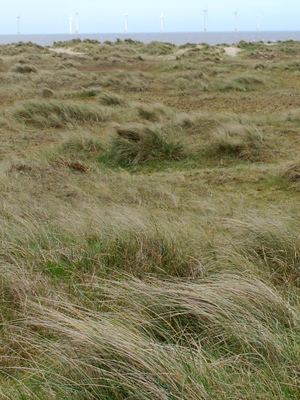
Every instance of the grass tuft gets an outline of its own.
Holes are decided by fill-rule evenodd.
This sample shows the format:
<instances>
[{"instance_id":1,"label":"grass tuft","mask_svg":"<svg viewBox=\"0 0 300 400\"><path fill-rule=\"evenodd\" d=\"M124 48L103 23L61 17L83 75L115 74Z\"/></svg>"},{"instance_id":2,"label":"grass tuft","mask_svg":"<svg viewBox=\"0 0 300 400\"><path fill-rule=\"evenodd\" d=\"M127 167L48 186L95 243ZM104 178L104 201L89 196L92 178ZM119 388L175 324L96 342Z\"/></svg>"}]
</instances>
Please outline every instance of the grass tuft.
<instances>
[{"instance_id":1,"label":"grass tuft","mask_svg":"<svg viewBox=\"0 0 300 400\"><path fill-rule=\"evenodd\" d=\"M28 73L37 73L37 69L36 67L32 65L20 64L16 64L16 65L12 67L11 71L13 72L25 74Z\"/></svg>"},{"instance_id":2,"label":"grass tuft","mask_svg":"<svg viewBox=\"0 0 300 400\"><path fill-rule=\"evenodd\" d=\"M100 107L84 105L65 101L53 100L48 101L28 101L18 106L12 110L12 114L15 119L28 125L32 125L40 127L44 127L44 126L56 128L62 128L68 124L85 123L94 123L101 122L107 119L107 112Z\"/></svg>"},{"instance_id":3,"label":"grass tuft","mask_svg":"<svg viewBox=\"0 0 300 400\"><path fill-rule=\"evenodd\" d=\"M138 124L117 128L117 135L114 139L112 145L111 153L113 161L118 164L128 166L132 165L145 164L151 162L156 162L178 160L187 157L182 143L177 139L172 138L171 134L166 133L155 127L150 127L146 125Z\"/></svg>"},{"instance_id":4,"label":"grass tuft","mask_svg":"<svg viewBox=\"0 0 300 400\"><path fill-rule=\"evenodd\" d=\"M142 104L141 105L137 107L138 113L139 116L143 119L153 122L158 122L161 118L166 116L167 114L168 116L169 110L163 104L159 104L158 103L150 105Z\"/></svg>"},{"instance_id":5,"label":"grass tuft","mask_svg":"<svg viewBox=\"0 0 300 400\"><path fill-rule=\"evenodd\" d=\"M300 293L299 130L300 112L297 108L300 70L298 42L276 43L240 43L241 52L237 58L225 55L224 45L189 44L179 47L162 43L145 44L129 39L103 43L75 38L71 41L55 43L55 49L22 43L0 46L0 192L0 398L11 400L224 400L233 399L254 400L299 400L300 376L299 371ZM37 73L15 71L16 66L35 66Z\"/></svg>"},{"instance_id":6,"label":"grass tuft","mask_svg":"<svg viewBox=\"0 0 300 400\"><path fill-rule=\"evenodd\" d=\"M226 79L221 85L219 89L221 91L231 91L229 90L238 91L245 91L247 92L259 89L265 86L265 81L262 79L256 76L248 75L241 75L226 82Z\"/></svg>"},{"instance_id":7,"label":"grass tuft","mask_svg":"<svg viewBox=\"0 0 300 400\"><path fill-rule=\"evenodd\" d=\"M285 180L289 182L296 182L300 181L300 162L298 161L294 162L291 162L284 165L279 173L279 176Z\"/></svg>"},{"instance_id":8,"label":"grass tuft","mask_svg":"<svg viewBox=\"0 0 300 400\"><path fill-rule=\"evenodd\" d=\"M119 96L113 93L102 93L99 98L100 103L104 105L111 106L122 105L125 103L123 99Z\"/></svg>"},{"instance_id":9,"label":"grass tuft","mask_svg":"<svg viewBox=\"0 0 300 400\"><path fill-rule=\"evenodd\" d=\"M217 155L224 155L235 156L244 160L249 161L258 158L261 152L265 147L265 141L263 136L259 129L253 125L245 125L234 122L226 123L216 131L213 136L209 151Z\"/></svg>"}]
</instances>

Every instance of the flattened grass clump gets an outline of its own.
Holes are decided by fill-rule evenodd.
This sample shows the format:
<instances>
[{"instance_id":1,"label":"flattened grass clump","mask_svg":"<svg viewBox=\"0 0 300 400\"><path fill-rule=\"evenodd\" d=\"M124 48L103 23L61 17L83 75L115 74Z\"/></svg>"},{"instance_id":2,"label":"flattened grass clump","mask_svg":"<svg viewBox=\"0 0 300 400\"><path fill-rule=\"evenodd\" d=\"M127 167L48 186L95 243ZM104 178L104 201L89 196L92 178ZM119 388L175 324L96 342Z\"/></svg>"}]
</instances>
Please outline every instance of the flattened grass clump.
<instances>
[{"instance_id":1,"label":"flattened grass clump","mask_svg":"<svg viewBox=\"0 0 300 400\"><path fill-rule=\"evenodd\" d=\"M93 106L65 101L52 100L50 101L29 101L25 102L12 111L12 114L15 119L28 125L32 125L40 127L45 127L61 128L68 124L81 123L95 123L103 121L107 119L107 113L101 108Z\"/></svg>"},{"instance_id":2,"label":"flattened grass clump","mask_svg":"<svg viewBox=\"0 0 300 400\"><path fill-rule=\"evenodd\" d=\"M104 93L100 95L99 99L100 103L104 105L111 106L121 105L125 103L125 101L119 96L113 93Z\"/></svg>"},{"instance_id":3,"label":"flattened grass clump","mask_svg":"<svg viewBox=\"0 0 300 400\"><path fill-rule=\"evenodd\" d=\"M217 127L221 125L221 123L215 117L208 114L196 113L180 113L174 118L173 123L175 128L180 130L186 135L193 135L195 140L200 139L200 141L206 142L210 140L211 134Z\"/></svg>"},{"instance_id":4,"label":"flattened grass clump","mask_svg":"<svg viewBox=\"0 0 300 400\"><path fill-rule=\"evenodd\" d=\"M98 95L99 91L95 90L79 90L81 91L69 92L66 93L62 96L65 98L83 99L87 99L96 97Z\"/></svg>"},{"instance_id":5,"label":"flattened grass clump","mask_svg":"<svg viewBox=\"0 0 300 400\"><path fill-rule=\"evenodd\" d=\"M12 67L11 71L13 72L25 74L28 73L37 73L38 70L37 69L35 66L26 64L16 64L16 65Z\"/></svg>"},{"instance_id":6,"label":"flattened grass clump","mask_svg":"<svg viewBox=\"0 0 300 400\"><path fill-rule=\"evenodd\" d=\"M100 140L88 135L83 134L81 135L76 135L75 137L71 137L63 143L59 150L59 154L66 155L76 157L81 159L90 158L96 158L100 156L104 149Z\"/></svg>"},{"instance_id":7,"label":"flattened grass clump","mask_svg":"<svg viewBox=\"0 0 300 400\"><path fill-rule=\"evenodd\" d=\"M213 136L212 142L209 147L209 152L210 152L216 155L223 155L234 156L247 161L250 161L257 158L265 147L265 142L261 131L255 125L245 125L234 122L230 122L225 124L216 131Z\"/></svg>"},{"instance_id":8,"label":"flattened grass clump","mask_svg":"<svg viewBox=\"0 0 300 400\"><path fill-rule=\"evenodd\" d=\"M144 73L130 73L126 71L119 71L107 74L103 79L101 83L102 86L108 88L113 88L118 90L122 89L125 93L132 92L142 92L148 89L150 85L150 76Z\"/></svg>"},{"instance_id":9,"label":"flattened grass clump","mask_svg":"<svg viewBox=\"0 0 300 400\"><path fill-rule=\"evenodd\" d=\"M295 161L297 162L291 162L284 165L279 173L279 176L283 179L289 182L300 182L300 161Z\"/></svg>"},{"instance_id":10,"label":"flattened grass clump","mask_svg":"<svg viewBox=\"0 0 300 400\"><path fill-rule=\"evenodd\" d=\"M192 71L188 72L176 72L167 76L162 76L161 81L164 88L174 91L182 93L184 92L207 91L210 89L210 80L204 75L202 71L197 71L195 72Z\"/></svg>"},{"instance_id":11,"label":"flattened grass clump","mask_svg":"<svg viewBox=\"0 0 300 400\"><path fill-rule=\"evenodd\" d=\"M46 99L53 97L54 95L54 91L49 88L46 87L42 89L41 92L41 97L46 98L44 99L48 98Z\"/></svg>"},{"instance_id":12,"label":"flattened grass clump","mask_svg":"<svg viewBox=\"0 0 300 400\"><path fill-rule=\"evenodd\" d=\"M286 115L287 120L293 122L300 122L300 108L296 109L294 109L289 111Z\"/></svg>"},{"instance_id":13,"label":"flattened grass clump","mask_svg":"<svg viewBox=\"0 0 300 400\"><path fill-rule=\"evenodd\" d=\"M56 161L56 166L61 167L66 167L70 169L71 170L82 173L87 173L88 169L87 165L81 161L77 160L67 159L61 158Z\"/></svg>"},{"instance_id":14,"label":"flattened grass clump","mask_svg":"<svg viewBox=\"0 0 300 400\"><path fill-rule=\"evenodd\" d=\"M179 160L187 157L186 153L181 142L173 138L168 134L155 127L151 127L140 124L126 126L117 128L117 137L114 138L111 151L111 155L114 162L118 164L128 166L133 165L144 164L155 161L157 162L166 161Z\"/></svg>"},{"instance_id":15,"label":"flattened grass clump","mask_svg":"<svg viewBox=\"0 0 300 400\"><path fill-rule=\"evenodd\" d=\"M144 104L142 104L137 107L139 117L146 120L153 122L158 122L162 117L166 116L169 112L169 110L162 104L157 103L155 104L150 105Z\"/></svg>"},{"instance_id":16,"label":"flattened grass clump","mask_svg":"<svg viewBox=\"0 0 300 400\"><path fill-rule=\"evenodd\" d=\"M243 91L248 92L256 90L264 86L265 86L265 81L262 79L256 76L248 75L243 75L232 79L227 82L222 83L220 87L219 88L220 91L231 91L229 90L238 91Z\"/></svg>"}]
</instances>

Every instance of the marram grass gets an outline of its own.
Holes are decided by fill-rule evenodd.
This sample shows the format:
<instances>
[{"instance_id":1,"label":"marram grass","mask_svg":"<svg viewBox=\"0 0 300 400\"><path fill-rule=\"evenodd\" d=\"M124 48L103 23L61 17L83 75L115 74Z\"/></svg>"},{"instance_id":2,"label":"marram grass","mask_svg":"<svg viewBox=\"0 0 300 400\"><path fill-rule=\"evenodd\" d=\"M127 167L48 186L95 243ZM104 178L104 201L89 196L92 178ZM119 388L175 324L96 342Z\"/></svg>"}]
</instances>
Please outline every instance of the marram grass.
<instances>
[{"instance_id":1,"label":"marram grass","mask_svg":"<svg viewBox=\"0 0 300 400\"><path fill-rule=\"evenodd\" d=\"M240 42L240 51L235 58L225 55L225 47L190 44L178 47L162 43L145 44L131 40L100 43L96 41L75 39L49 48L24 43L0 46L0 136L1 140L0 157L0 397L9 400L216 400L298 400L300 396L300 336L299 156L299 42L269 44Z\"/></svg>"}]
</instances>

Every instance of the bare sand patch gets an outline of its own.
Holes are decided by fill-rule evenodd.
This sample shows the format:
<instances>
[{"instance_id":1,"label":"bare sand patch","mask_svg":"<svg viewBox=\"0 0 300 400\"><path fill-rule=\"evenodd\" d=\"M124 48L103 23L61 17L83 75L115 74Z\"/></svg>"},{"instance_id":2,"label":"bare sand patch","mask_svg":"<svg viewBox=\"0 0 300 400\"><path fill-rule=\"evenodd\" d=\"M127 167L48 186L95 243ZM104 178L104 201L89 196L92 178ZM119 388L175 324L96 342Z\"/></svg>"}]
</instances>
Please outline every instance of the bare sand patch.
<instances>
[{"instance_id":1,"label":"bare sand patch","mask_svg":"<svg viewBox=\"0 0 300 400\"><path fill-rule=\"evenodd\" d=\"M233 57L237 56L237 55L241 50L241 49L234 47L230 46L232 47L226 47L224 48L225 52L225 54L226 54Z\"/></svg>"}]
</instances>

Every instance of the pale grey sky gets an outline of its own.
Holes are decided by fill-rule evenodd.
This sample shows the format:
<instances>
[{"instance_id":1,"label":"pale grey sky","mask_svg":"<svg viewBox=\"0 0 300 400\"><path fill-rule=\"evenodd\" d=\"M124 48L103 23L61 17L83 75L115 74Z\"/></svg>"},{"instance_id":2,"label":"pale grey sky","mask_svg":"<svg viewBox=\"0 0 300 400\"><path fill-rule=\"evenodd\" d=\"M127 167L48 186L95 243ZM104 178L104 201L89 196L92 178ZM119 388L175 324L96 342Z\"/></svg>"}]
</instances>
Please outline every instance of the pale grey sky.
<instances>
[{"instance_id":1,"label":"pale grey sky","mask_svg":"<svg viewBox=\"0 0 300 400\"><path fill-rule=\"evenodd\" d=\"M164 12L164 32L194 32L203 30L203 8L208 5L208 31L234 31L234 11L238 8L238 27L240 31L256 31L257 14L261 14L260 25L261 31L280 30L300 30L300 0L205 0L201 1L189 0L111 0L107 1L95 0L13 0L7 1L1 0L0 34L15 34L17 30L17 16L21 14L21 32L25 34L52 33L68 33L69 29L68 17L73 14L73 28L75 32L75 12L79 9L79 33L118 33L124 31L124 15L127 11L129 15L128 26L128 32L158 32L160 28L160 21L159 16Z\"/></svg>"}]
</instances>

